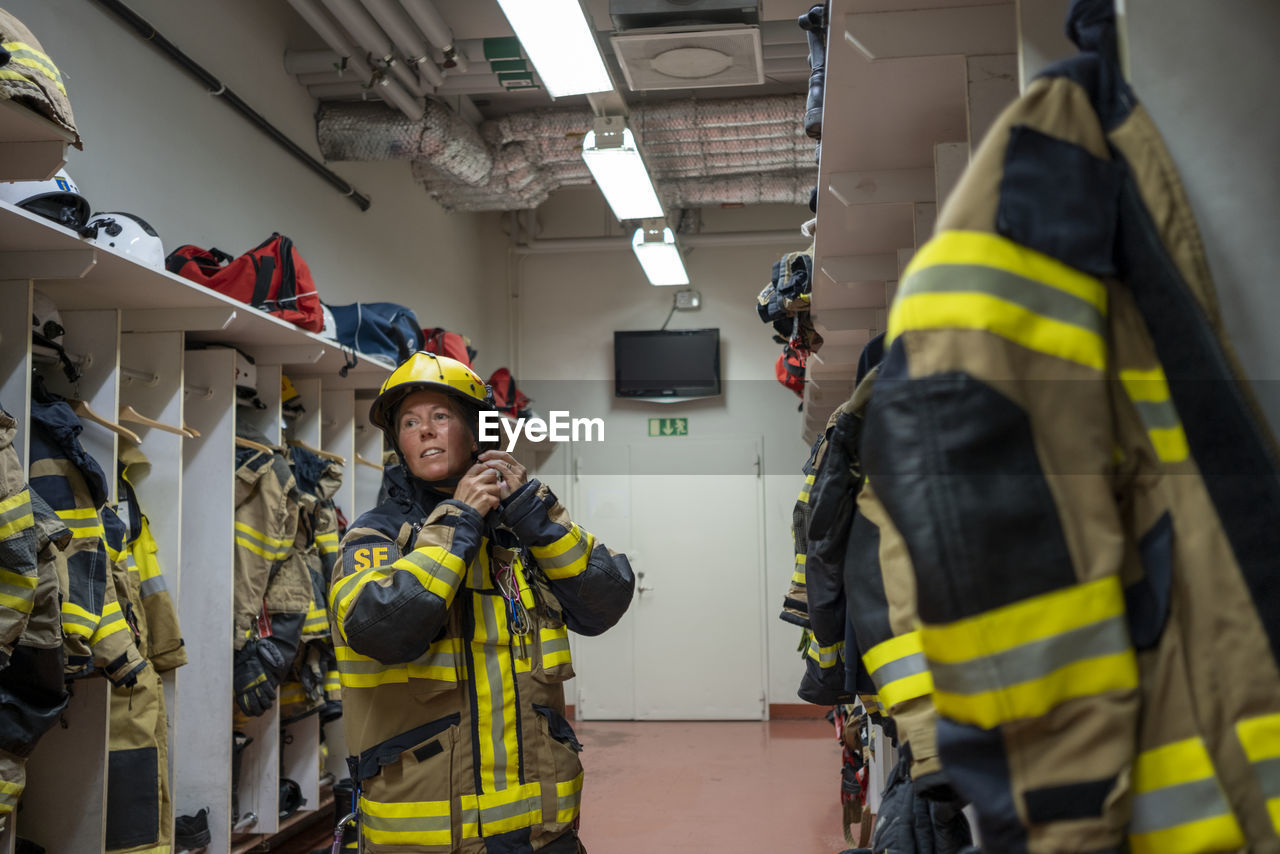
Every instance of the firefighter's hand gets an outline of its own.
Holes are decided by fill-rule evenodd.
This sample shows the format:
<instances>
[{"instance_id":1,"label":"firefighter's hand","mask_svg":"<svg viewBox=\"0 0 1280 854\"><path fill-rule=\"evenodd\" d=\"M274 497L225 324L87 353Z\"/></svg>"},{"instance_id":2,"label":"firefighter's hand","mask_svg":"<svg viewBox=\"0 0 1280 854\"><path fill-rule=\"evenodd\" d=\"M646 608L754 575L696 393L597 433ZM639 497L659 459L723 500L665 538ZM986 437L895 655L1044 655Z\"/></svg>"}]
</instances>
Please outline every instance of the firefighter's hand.
<instances>
[{"instance_id":1,"label":"firefighter's hand","mask_svg":"<svg viewBox=\"0 0 1280 854\"><path fill-rule=\"evenodd\" d=\"M505 499L522 486L527 480L528 474L527 469L523 466L509 453L496 450L489 450L482 453L478 456L479 462L489 468L498 471L502 480L500 491L500 498Z\"/></svg>"},{"instance_id":2,"label":"firefighter's hand","mask_svg":"<svg viewBox=\"0 0 1280 854\"><path fill-rule=\"evenodd\" d=\"M477 463L470 468L459 481L455 489L454 498L474 508L481 516L485 516L497 507L502 495L501 491L503 484L496 469L490 468L482 463Z\"/></svg>"},{"instance_id":3,"label":"firefighter's hand","mask_svg":"<svg viewBox=\"0 0 1280 854\"><path fill-rule=\"evenodd\" d=\"M261 716L274 704L277 684L276 673L283 669L282 656L274 646L250 639L242 649L236 652L233 661L233 689L236 703L244 714L251 716Z\"/></svg>"}]
</instances>

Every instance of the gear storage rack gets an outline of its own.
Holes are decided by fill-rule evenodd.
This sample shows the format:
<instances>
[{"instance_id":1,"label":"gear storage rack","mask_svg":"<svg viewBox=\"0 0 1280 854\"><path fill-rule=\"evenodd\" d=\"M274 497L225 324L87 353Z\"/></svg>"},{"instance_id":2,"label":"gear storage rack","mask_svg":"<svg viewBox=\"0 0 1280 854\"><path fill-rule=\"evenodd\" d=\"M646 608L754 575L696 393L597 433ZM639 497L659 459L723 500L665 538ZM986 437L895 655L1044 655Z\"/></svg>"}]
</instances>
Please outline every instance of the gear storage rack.
<instances>
[{"instance_id":1,"label":"gear storage rack","mask_svg":"<svg viewBox=\"0 0 1280 854\"><path fill-rule=\"evenodd\" d=\"M52 391L87 401L94 411L111 419L126 404L163 423L194 428L195 439L131 423L152 468L135 486L159 547L159 557L180 621L190 663L163 676L168 717L170 788L175 816L209 809L212 853L228 852L278 831L278 780L285 776L298 782L307 801L302 811L322 809L321 777L346 777L341 719L326 726L327 762L322 768L320 724L315 714L288 726L282 741L278 704L246 728L253 741L243 756L239 794L242 825L234 834L231 823L233 498L236 421L244 417L277 444L291 438L341 456L348 462L336 503L350 519L372 506L382 473L355 463L355 455L380 461L383 438L357 411L356 396L371 397L390 370L384 364L357 354L345 378L338 373L352 356L335 343L177 276L147 267L81 239L74 232L11 205L0 205L0 383L0 402L19 422L14 448L27 465L32 370L39 370ZM43 736L27 764L28 781L19 812L11 815L0 838L0 854L12 853L18 835L33 839L52 852L105 851L109 683L95 675L75 680L74 693L60 723ZM67 331L64 343L84 375L73 385L57 369L32 358L30 328L35 287L55 301ZM187 350L188 344L201 341L233 344L256 360L263 411L236 405L234 352L229 349ZM0 180L25 179L58 169L62 156L55 140L44 140L35 154L39 162L0 156ZM115 434L88 423L80 440L109 475L113 503L120 440ZM306 412L281 430L280 374L288 374L301 397ZM0 109L0 142L30 133L20 109Z\"/></svg>"}]
</instances>

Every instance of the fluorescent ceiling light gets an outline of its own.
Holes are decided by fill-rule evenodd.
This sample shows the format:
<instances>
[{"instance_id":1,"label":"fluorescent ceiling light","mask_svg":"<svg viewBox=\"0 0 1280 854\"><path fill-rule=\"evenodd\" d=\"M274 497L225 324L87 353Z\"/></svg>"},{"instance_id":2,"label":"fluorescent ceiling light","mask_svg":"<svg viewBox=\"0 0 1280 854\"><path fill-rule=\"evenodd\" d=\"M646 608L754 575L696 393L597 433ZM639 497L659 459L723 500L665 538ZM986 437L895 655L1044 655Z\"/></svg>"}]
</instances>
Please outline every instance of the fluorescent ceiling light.
<instances>
[{"instance_id":1,"label":"fluorescent ceiling light","mask_svg":"<svg viewBox=\"0 0 1280 854\"><path fill-rule=\"evenodd\" d=\"M669 227L641 227L635 231L632 243L633 249L651 285L689 285L689 279L672 231Z\"/></svg>"},{"instance_id":2,"label":"fluorescent ceiling light","mask_svg":"<svg viewBox=\"0 0 1280 854\"><path fill-rule=\"evenodd\" d=\"M631 131L617 118L597 119L596 128L586 134L583 144L583 158L615 216L620 220L658 218L663 217L663 209ZM615 128L606 129L611 123Z\"/></svg>"},{"instance_id":3,"label":"fluorescent ceiling light","mask_svg":"<svg viewBox=\"0 0 1280 854\"><path fill-rule=\"evenodd\" d=\"M580 94L610 91L614 88L592 28L579 0L497 0L548 92L554 98Z\"/></svg>"}]
</instances>

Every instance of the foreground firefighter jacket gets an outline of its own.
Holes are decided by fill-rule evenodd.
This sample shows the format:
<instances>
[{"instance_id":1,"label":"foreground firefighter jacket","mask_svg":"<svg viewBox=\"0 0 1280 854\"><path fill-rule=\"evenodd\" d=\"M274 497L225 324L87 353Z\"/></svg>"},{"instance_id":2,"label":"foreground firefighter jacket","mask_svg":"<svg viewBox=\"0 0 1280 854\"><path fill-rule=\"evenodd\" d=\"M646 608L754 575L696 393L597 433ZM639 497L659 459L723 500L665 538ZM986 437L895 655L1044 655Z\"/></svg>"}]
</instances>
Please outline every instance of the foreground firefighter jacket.
<instances>
[{"instance_id":1,"label":"foreground firefighter jacket","mask_svg":"<svg viewBox=\"0 0 1280 854\"><path fill-rule=\"evenodd\" d=\"M69 699L63 676L65 657L61 624L59 579L54 556L71 541L71 533L43 499L27 487L21 461L12 446L17 422L0 410L0 526L0 628L4 642L0 665L0 827L16 809L25 788L25 764L40 738L54 725Z\"/></svg>"},{"instance_id":2,"label":"foreground firefighter jacket","mask_svg":"<svg viewBox=\"0 0 1280 854\"><path fill-rule=\"evenodd\" d=\"M628 561L572 522L553 494L536 480L526 483L485 520L471 507L430 490L398 469L389 475L389 500L357 520L346 536L328 599L342 687L344 728L358 785L364 850L372 852L529 852L568 832L578 816L582 782L581 748L565 716L562 683L573 675L567 631L596 636L616 623L631 602L634 580Z\"/></svg>"},{"instance_id":3,"label":"foreground firefighter jacket","mask_svg":"<svg viewBox=\"0 0 1280 854\"><path fill-rule=\"evenodd\" d=\"M1201 241L1173 165L1155 127L1118 72L1110 3L1076 2L1069 29L1084 54L1046 70L996 122L940 215L936 234L908 266L889 318L889 348L868 413L862 452L875 491L904 540L916 575L921 644L933 678L940 753L947 776L978 810L984 850L1007 852L1146 852L1279 851L1280 792L1275 771L1280 754L1280 491L1274 442L1261 421L1223 334Z\"/></svg>"}]
</instances>

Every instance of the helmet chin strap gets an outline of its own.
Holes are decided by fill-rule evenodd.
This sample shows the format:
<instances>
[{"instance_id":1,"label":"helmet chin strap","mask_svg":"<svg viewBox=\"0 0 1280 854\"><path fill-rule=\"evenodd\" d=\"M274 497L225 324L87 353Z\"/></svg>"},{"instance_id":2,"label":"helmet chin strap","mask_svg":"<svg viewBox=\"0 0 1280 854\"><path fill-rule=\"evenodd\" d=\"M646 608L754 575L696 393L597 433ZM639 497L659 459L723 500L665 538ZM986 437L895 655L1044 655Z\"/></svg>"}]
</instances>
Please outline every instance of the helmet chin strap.
<instances>
[{"instance_id":1,"label":"helmet chin strap","mask_svg":"<svg viewBox=\"0 0 1280 854\"><path fill-rule=\"evenodd\" d=\"M401 453L400 466L408 477L417 480L438 491L447 491L451 493L461 480L461 476L457 476L434 480L427 480L414 475L403 458ZM478 447L471 451L470 458L472 462L477 461L480 451Z\"/></svg>"}]
</instances>

